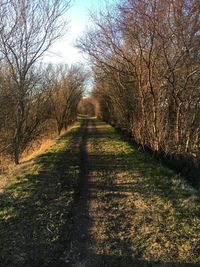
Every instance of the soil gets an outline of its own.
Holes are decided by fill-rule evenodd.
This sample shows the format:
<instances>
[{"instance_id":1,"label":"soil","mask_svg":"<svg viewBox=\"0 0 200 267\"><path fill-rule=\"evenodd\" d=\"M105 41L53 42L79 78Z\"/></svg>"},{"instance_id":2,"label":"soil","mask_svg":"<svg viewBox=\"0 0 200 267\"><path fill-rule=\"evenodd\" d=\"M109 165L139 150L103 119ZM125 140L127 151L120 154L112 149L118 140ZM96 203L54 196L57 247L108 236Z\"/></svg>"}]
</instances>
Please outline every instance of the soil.
<instances>
[{"instance_id":1,"label":"soil","mask_svg":"<svg viewBox=\"0 0 200 267\"><path fill-rule=\"evenodd\" d=\"M90 175L89 166L90 168L90 159L88 153L88 148L90 145L90 135L95 129L95 125L93 121L89 119L86 119L82 126L83 135L82 133L82 139L79 145L80 153L80 164L81 168L80 177L80 190L77 195L77 200L74 208L73 215L73 227L71 240L70 244L70 248L65 254L64 258L66 265L64 266L86 267L91 266L95 266L94 263L95 260L94 255L92 252L94 245L94 240L92 232L93 224L98 213L97 209L98 203L95 187L95 178Z\"/></svg>"}]
</instances>

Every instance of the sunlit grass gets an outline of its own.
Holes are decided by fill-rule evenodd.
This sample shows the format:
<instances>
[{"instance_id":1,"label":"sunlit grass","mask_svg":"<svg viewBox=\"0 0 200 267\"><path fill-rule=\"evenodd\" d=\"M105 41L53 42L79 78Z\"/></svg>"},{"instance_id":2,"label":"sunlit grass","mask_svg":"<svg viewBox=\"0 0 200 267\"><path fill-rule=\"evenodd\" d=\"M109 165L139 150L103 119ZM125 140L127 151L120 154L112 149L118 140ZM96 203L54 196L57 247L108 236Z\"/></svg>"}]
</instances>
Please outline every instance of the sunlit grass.
<instances>
[{"instance_id":1,"label":"sunlit grass","mask_svg":"<svg viewBox=\"0 0 200 267\"><path fill-rule=\"evenodd\" d=\"M156 262L165 263L170 262L171 265L181 263L200 263L200 208L199 195L197 191L188 185L184 179L172 171L157 163L148 155L141 152L132 146L119 134L110 126L99 121L95 133L92 135L93 141L90 151L92 155L91 160L91 167L92 175L96 177L98 186L99 209L103 212L101 223L95 222L98 226L98 253L101 254L116 257L118 261L121 256L121 262L115 262L116 266L123 266L124 262L128 256L149 262Z\"/></svg>"},{"instance_id":2,"label":"sunlit grass","mask_svg":"<svg viewBox=\"0 0 200 267\"><path fill-rule=\"evenodd\" d=\"M89 164L88 169L89 175L94 180L92 185L97 198L97 213L92 221L93 238L97 238L93 248L94 256L98 259L97 266L131 266L134 261L139 260L138 266L180 266L197 266L200 262L200 210L199 193L193 188L180 176L156 162L148 155L141 152L128 143L125 137L121 135L110 126L96 119L92 119L96 122L96 129L90 129L88 135L89 140L88 144ZM41 266L54 266L54 260L59 258L60 253L68 248L68 242L73 223L71 214L73 209L80 176L79 146L83 133L80 129L80 125L85 119L81 117L79 121L65 136L60 137L53 146L30 163L29 167L13 176L1 196L0 207L0 262L2 267Z\"/></svg>"}]
</instances>

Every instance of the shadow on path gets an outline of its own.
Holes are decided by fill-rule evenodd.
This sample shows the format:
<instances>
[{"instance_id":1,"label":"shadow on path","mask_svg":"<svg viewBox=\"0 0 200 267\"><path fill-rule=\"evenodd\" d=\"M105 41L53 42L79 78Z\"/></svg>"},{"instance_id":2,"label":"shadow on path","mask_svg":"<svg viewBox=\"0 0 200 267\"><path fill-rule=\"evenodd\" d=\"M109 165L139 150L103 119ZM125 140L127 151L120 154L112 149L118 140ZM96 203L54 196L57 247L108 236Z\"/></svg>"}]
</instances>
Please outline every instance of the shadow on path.
<instances>
[{"instance_id":1,"label":"shadow on path","mask_svg":"<svg viewBox=\"0 0 200 267\"><path fill-rule=\"evenodd\" d=\"M133 191L143 195L148 198L150 192L167 201L171 201L175 208L178 204L177 200L185 194L184 189L179 190L180 196L171 191L163 190L165 186L154 168L151 164L147 166L143 157L138 156L134 163L139 175L129 183L113 183L116 173L120 173L132 168L132 152L130 156L130 161L124 161L124 153L119 153L115 155L99 151L96 155L88 152L93 139L110 138L115 136L108 135L103 131L99 131L92 120L84 118L80 129L69 132L66 137L69 141L70 145L58 151L51 150L38 158L39 170L26 172L23 176L18 177L17 182L7 188L0 198L0 267L7 267L86 267L193 267L199 267L199 264L148 261L136 259L131 250L129 237L123 240L111 234L121 232L122 221L127 223L127 228L123 229L126 233L128 229L129 215L126 210L119 210L117 205L121 203L121 200ZM97 241L92 230L96 220L103 221L103 216L108 217L110 228L104 234L107 239L103 246L112 246L109 253L96 251ZM100 191L112 205L113 210L106 210L107 206L100 210L98 204L100 200L97 195ZM183 207L182 212L186 218L190 209ZM115 250L119 246L121 250L121 255L116 255ZM134 212L134 207L130 207L130 213ZM144 176L146 180L141 180L140 176ZM99 173L103 174L99 180Z\"/></svg>"},{"instance_id":2,"label":"shadow on path","mask_svg":"<svg viewBox=\"0 0 200 267\"><path fill-rule=\"evenodd\" d=\"M63 252L70 237L72 225L72 209L74 201L74 194L76 191L79 178L79 152L76 146L82 136L79 130L71 130L67 135L62 138L55 147L55 149L51 149L36 159L37 162L35 167L18 176L15 182L8 186L0 197L0 267L30 267L53 266L56 264L57 260Z\"/></svg>"},{"instance_id":3,"label":"shadow on path","mask_svg":"<svg viewBox=\"0 0 200 267\"><path fill-rule=\"evenodd\" d=\"M175 192L169 191L171 181L160 180L160 169L155 165L150 162L146 162L143 156L137 155L136 159L133 153L127 154L125 160L124 153L108 154L99 150L99 153L91 154L89 148L94 138L97 143L104 138L112 139L116 137L111 135L106 136L106 133L96 128L93 121L89 120L85 120L83 127L83 138L80 147L81 171L81 186L74 212L73 229L73 233L70 248L65 254L65 264L62 266L89 267L110 267L108 266L122 267L199 267L199 264L195 264L184 262L170 261L160 262L152 260L141 260L141 251L136 255L133 253L130 240L133 236L123 239L119 239L118 232L122 231L129 232L129 220L135 211L134 206L130 206L130 212L118 208L122 200L134 192L149 198L151 194L163 199L167 202L171 200L175 209L178 204L178 200L186 193L184 188L180 189L178 196ZM106 216L109 218L109 228L102 234L106 236L104 240L102 253L95 249L98 245L92 229L95 225L95 221L103 222ZM133 169L139 173L129 183L122 182L117 184L114 182L116 174L123 173ZM98 202L102 200L98 196L99 192L112 204L110 210L105 206L99 212ZM189 207L181 207L181 216L188 218ZM116 255L116 250L121 251L121 255ZM125 221L127 228L123 229L122 228ZM96 234L101 229L96 228ZM143 218L147 215L152 216L152 214L146 214ZM167 176L167 172L162 174ZM152 231L151 236L155 235ZM165 188L166 184L169 189Z\"/></svg>"},{"instance_id":4,"label":"shadow on path","mask_svg":"<svg viewBox=\"0 0 200 267\"><path fill-rule=\"evenodd\" d=\"M90 188L91 180L88 173L88 153L87 149L89 140L89 136L94 127L93 122L89 119L83 119L82 128L81 126L82 132L82 139L79 146L80 152L80 175L79 182L80 180L79 189L80 189L77 195L77 199L74 207L73 214L73 225L72 236L69 247L66 252L64 257L66 264L62 266L88 266L91 261L91 255L92 239L90 231L91 223L91 219L89 209L91 205L91 195Z\"/></svg>"}]
</instances>

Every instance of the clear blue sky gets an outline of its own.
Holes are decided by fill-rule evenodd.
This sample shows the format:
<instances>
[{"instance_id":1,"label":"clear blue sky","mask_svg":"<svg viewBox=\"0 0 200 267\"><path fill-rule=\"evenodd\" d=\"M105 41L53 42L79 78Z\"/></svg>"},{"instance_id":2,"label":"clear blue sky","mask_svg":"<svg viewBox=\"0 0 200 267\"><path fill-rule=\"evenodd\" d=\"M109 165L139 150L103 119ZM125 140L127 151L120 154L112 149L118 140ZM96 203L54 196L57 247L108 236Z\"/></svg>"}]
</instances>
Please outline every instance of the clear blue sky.
<instances>
[{"instance_id":1,"label":"clear blue sky","mask_svg":"<svg viewBox=\"0 0 200 267\"><path fill-rule=\"evenodd\" d=\"M67 19L69 22L69 32L49 50L53 53L48 53L48 56L45 57L45 62L60 63L65 63L70 64L78 62L84 62L83 56L81 54L74 46L75 41L85 30L89 23L89 10L97 10L101 8L103 0L72 0L72 6L69 10L67 14Z\"/></svg>"}]
</instances>

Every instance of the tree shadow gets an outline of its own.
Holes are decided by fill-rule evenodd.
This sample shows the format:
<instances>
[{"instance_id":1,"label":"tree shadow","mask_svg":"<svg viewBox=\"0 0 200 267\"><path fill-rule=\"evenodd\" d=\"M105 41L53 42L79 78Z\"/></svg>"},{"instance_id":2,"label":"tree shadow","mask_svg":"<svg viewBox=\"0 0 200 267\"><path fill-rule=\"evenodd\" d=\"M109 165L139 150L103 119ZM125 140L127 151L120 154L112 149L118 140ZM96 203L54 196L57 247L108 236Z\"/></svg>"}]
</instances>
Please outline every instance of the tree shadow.
<instances>
[{"instance_id":1,"label":"tree shadow","mask_svg":"<svg viewBox=\"0 0 200 267\"><path fill-rule=\"evenodd\" d=\"M132 250L131 230L139 237L142 222L151 227L155 222L150 218L155 215L150 211L139 212L131 201L128 212L121 204L134 194L142 195L144 199L160 199L161 203L169 203L171 207L179 212L174 215L176 225L195 216L199 218L198 211L195 207L195 203L199 203L199 198L191 200L192 194L178 179L174 179L174 174L154 162L144 154L132 151L126 154L120 152L115 154L102 152L87 155L87 142L89 138L94 138L98 144L101 138L115 138L115 134L111 135L103 131L92 130L87 132L88 119L83 119L81 131L75 130L66 134L70 144L66 149L51 150L35 160L39 168L27 170L23 175L19 176L16 182L10 185L0 197L0 267L36 267L47 266L55 267L74 266L74 259L70 261L73 256L69 251L75 234L80 244L77 248L78 253L83 253L79 260L87 267L125 266L158 267L196 267L200 265L184 261L178 262L175 255L174 260L156 260L156 256L147 261L142 259L146 248L141 246L136 252ZM91 228L94 224L94 218L99 220L100 224L106 221L110 227L104 232L105 238L102 244L102 252L95 251L95 246L99 246L96 240L92 240ZM92 198L97 198L98 193L102 194L100 201L108 205L101 207L100 215L96 214L92 217L89 206ZM163 231L168 230L167 219L170 214L163 211L161 220L158 225L163 227ZM91 173L94 179L90 184L90 194L85 194L84 184ZM138 215L142 217L137 229L132 229L131 220ZM131 173L131 179L122 178L116 184L116 176L127 172ZM74 228L74 224L84 228L85 235L80 237ZM74 212L79 204L78 211L82 210L82 214L79 222ZM125 233L125 238L120 238L119 232ZM148 236L157 235L153 230ZM65 136L57 143L65 141ZM138 241L145 243L145 238ZM196 254L200 253L197 247ZM70 256L66 261L66 255ZM186 235L185 240L189 239Z\"/></svg>"},{"instance_id":2,"label":"tree shadow","mask_svg":"<svg viewBox=\"0 0 200 267\"><path fill-rule=\"evenodd\" d=\"M18 175L17 180L5 189L4 193L0 195L0 266L3 267L23 267L50 266L52 267L64 250L66 245L69 240L72 226L72 212L75 199L75 195L78 190L79 176L79 152L77 146L81 139L81 131L71 130L63 139L58 142L58 147L61 146L61 149L52 149L39 157L37 157L35 167L28 170L22 175ZM66 147L61 143L66 141ZM67 145L68 138L70 145Z\"/></svg>"},{"instance_id":3,"label":"tree shadow","mask_svg":"<svg viewBox=\"0 0 200 267\"><path fill-rule=\"evenodd\" d=\"M111 255L113 256L101 254L99 255L93 255L93 261L88 265L85 266L90 267L138 267L199 267L199 264L185 263L164 262L151 261L151 262L143 260L140 260L130 256L117 256Z\"/></svg>"},{"instance_id":4,"label":"tree shadow","mask_svg":"<svg viewBox=\"0 0 200 267\"><path fill-rule=\"evenodd\" d=\"M184 180L168 169L155 162L152 158L145 154L132 149L128 152L124 153L119 151L114 154L105 152L102 146L102 151L97 149L100 153L94 151L89 156L89 164L88 169L95 181L91 184L91 189L94 193L94 197L101 194L99 201L103 201L101 218L97 218L100 224L107 224L103 231L103 239L102 244L96 244L93 246L100 246L99 251L104 251L94 253L94 249L89 251L91 262L88 261L85 266L139 266L180 267L196 267L200 266L198 263L193 263L193 257L197 258L199 254L197 224L199 217L199 211L198 207L200 199L196 192L185 183ZM91 136L95 141L98 148L99 142L105 144L103 140L117 138L115 133L110 134L102 128L92 132ZM185 259L179 258L178 247L193 241L196 237L196 245L193 249L192 254ZM151 257L148 256L149 260L143 260L148 250L148 239L152 239L156 248L154 253L153 248ZM139 205L146 203L150 203L150 208L134 206L138 199L132 199L136 196L140 196L140 201ZM133 235L137 235L135 247L133 250ZM138 218L138 224L134 225L134 230L131 220L135 220ZM169 242L173 248L171 250L164 246ZM116 183L116 176L122 175L122 176ZM123 140L122 136L117 136L118 140ZM143 228L149 233L142 233ZM150 209L155 204L156 209ZM159 254L158 247L161 252L161 257ZM127 206L124 203L129 201ZM131 231L134 232L131 237ZM182 252L186 254L189 251ZM127 175L131 176L127 179ZM120 235L123 233L124 237Z\"/></svg>"}]
</instances>

